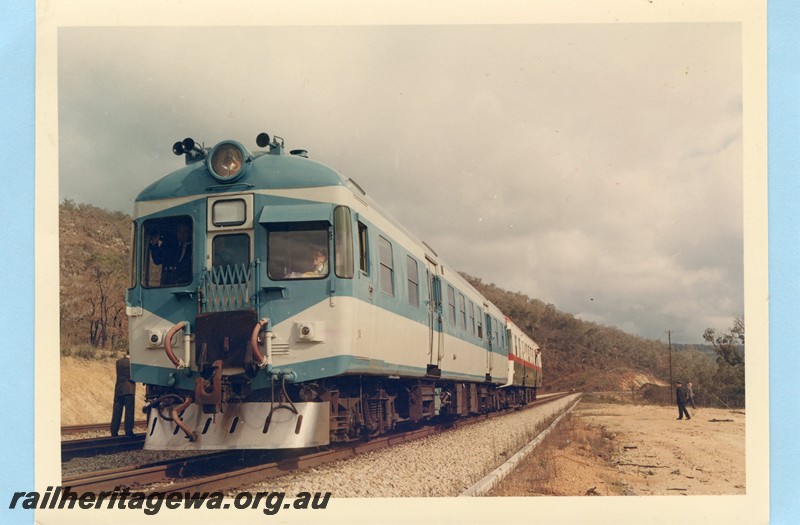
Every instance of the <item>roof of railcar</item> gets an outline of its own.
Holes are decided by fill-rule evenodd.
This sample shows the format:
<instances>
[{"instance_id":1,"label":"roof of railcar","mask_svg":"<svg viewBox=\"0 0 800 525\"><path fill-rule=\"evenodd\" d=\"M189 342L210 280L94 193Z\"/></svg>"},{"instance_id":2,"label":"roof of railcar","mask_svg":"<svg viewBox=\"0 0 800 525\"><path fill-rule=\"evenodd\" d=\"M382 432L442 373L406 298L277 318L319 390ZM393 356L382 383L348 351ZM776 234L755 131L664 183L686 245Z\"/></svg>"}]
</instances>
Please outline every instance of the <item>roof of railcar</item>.
<instances>
[{"instance_id":1,"label":"roof of railcar","mask_svg":"<svg viewBox=\"0 0 800 525\"><path fill-rule=\"evenodd\" d=\"M205 194L242 191L243 187L256 190L263 189L285 189L330 186L346 186L346 178L331 168L313 160L293 155L261 154L256 153L247 171L232 183L222 183L214 178L203 161L196 161L161 178L147 187L137 196L136 201L145 201Z\"/></svg>"},{"instance_id":2,"label":"roof of railcar","mask_svg":"<svg viewBox=\"0 0 800 525\"><path fill-rule=\"evenodd\" d=\"M253 153L253 159L246 172L232 183L222 183L213 176L203 160L198 160L170 173L149 185L136 198L137 202L212 194L221 194L246 190L275 190L335 186L343 186L358 194L360 199L365 202L425 250L429 250L420 239L401 224L365 193L361 187L329 166L303 156L281 153L280 154L258 151ZM471 290L475 294L482 296L478 291L451 267L444 263L437 254L435 257L442 266L450 270L446 278L451 281L458 281L460 287ZM503 317L502 312L484 297L485 302L496 310Z\"/></svg>"}]
</instances>

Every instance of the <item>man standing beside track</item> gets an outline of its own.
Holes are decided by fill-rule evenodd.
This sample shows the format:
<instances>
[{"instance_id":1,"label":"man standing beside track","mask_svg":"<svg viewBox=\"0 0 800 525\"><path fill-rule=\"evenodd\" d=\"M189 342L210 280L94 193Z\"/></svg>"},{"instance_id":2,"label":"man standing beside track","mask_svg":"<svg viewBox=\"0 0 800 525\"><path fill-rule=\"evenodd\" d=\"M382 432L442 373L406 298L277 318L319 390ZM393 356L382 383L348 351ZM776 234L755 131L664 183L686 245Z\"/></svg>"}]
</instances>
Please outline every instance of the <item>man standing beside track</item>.
<instances>
[{"instance_id":1,"label":"man standing beside track","mask_svg":"<svg viewBox=\"0 0 800 525\"><path fill-rule=\"evenodd\" d=\"M676 397L679 413L678 420L682 420L685 413L687 420L692 419L686 407L686 404L688 400L688 393L687 388L683 386L681 381L679 380L675 382L677 386L676 393Z\"/></svg>"},{"instance_id":2,"label":"man standing beside track","mask_svg":"<svg viewBox=\"0 0 800 525\"><path fill-rule=\"evenodd\" d=\"M110 431L112 436L117 436L121 422L123 407L125 412L124 432L126 436L130 436L134 435L133 429L134 425L135 383L130 378L130 361L128 356L126 355L116 361L116 379L112 417Z\"/></svg>"},{"instance_id":3,"label":"man standing beside track","mask_svg":"<svg viewBox=\"0 0 800 525\"><path fill-rule=\"evenodd\" d=\"M691 382L688 382L686 386L687 390L688 402L692 405L693 409L697 410L696 409L696 407L694 399L694 395L693 391L692 384Z\"/></svg>"}]
</instances>

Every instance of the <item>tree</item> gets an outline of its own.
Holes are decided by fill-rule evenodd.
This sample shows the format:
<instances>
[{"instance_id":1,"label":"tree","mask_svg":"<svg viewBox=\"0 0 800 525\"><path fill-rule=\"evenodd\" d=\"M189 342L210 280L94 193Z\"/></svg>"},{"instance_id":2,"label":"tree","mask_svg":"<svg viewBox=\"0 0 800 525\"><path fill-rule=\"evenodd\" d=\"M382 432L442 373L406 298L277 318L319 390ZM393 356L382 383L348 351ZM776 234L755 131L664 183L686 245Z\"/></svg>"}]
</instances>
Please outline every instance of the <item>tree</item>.
<instances>
[{"instance_id":1,"label":"tree","mask_svg":"<svg viewBox=\"0 0 800 525\"><path fill-rule=\"evenodd\" d=\"M733 326L726 332L718 336L715 329L711 328L706 328L703 338L712 345L714 352L729 365L735 367L744 366L744 356L739 350L739 346L744 347L745 337L744 319L735 318Z\"/></svg>"},{"instance_id":2,"label":"tree","mask_svg":"<svg viewBox=\"0 0 800 525\"><path fill-rule=\"evenodd\" d=\"M718 335L714 329L708 328L703 335L704 339L712 345L713 350L717 355L717 369L709 389L720 401L730 406L744 406L745 400L745 372L744 349L745 338L744 319L736 318L731 328L727 331Z\"/></svg>"},{"instance_id":3,"label":"tree","mask_svg":"<svg viewBox=\"0 0 800 525\"><path fill-rule=\"evenodd\" d=\"M118 321L121 313L125 311L124 297L120 291L124 289L125 261L120 254L93 254L86 262L86 273L89 282L87 302L90 306L89 315L89 340L93 347L105 348L110 337L115 340L119 326Z\"/></svg>"},{"instance_id":4,"label":"tree","mask_svg":"<svg viewBox=\"0 0 800 525\"><path fill-rule=\"evenodd\" d=\"M75 347L88 346L95 349L119 349L127 343L127 318L125 314L125 293L130 275L130 245L131 218L124 214L66 200L61 205L59 211L60 281L60 311L62 351L68 352Z\"/></svg>"}]
</instances>

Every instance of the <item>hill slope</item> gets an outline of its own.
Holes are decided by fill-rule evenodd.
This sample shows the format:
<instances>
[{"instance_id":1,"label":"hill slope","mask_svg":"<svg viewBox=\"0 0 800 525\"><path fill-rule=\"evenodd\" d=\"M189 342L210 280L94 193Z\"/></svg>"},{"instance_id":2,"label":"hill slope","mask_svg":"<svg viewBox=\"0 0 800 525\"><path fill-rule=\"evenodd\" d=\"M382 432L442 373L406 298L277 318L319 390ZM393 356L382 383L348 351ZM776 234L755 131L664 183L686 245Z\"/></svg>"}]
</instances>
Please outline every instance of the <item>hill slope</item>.
<instances>
[{"instance_id":1,"label":"hill slope","mask_svg":"<svg viewBox=\"0 0 800 525\"><path fill-rule=\"evenodd\" d=\"M662 343L628 334L618 329L580 320L570 314L559 311L555 306L519 293L513 293L483 282L480 278L464 275L466 279L539 344L542 349L545 382L550 390L561 390L573 388L580 390L613 390L637 388L646 383L665 384L669 376L668 353Z\"/></svg>"}]
</instances>

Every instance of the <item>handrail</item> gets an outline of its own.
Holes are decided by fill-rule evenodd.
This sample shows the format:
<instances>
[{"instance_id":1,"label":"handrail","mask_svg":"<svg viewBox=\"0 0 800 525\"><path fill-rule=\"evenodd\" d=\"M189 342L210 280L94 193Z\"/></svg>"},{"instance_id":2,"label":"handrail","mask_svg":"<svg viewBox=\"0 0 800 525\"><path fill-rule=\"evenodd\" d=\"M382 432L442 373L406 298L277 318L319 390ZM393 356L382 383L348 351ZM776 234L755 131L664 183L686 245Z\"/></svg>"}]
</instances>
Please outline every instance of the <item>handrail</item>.
<instances>
[{"instance_id":1,"label":"handrail","mask_svg":"<svg viewBox=\"0 0 800 525\"><path fill-rule=\"evenodd\" d=\"M184 361L176 356L172 350L171 345L171 340L175 333L182 329L189 326L186 321L181 321L172 327L166 334L164 343L166 355L175 366L177 368L184 368L188 366Z\"/></svg>"}]
</instances>

